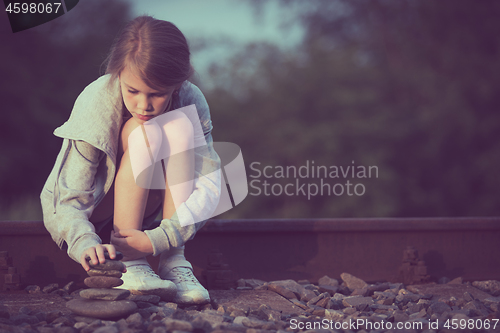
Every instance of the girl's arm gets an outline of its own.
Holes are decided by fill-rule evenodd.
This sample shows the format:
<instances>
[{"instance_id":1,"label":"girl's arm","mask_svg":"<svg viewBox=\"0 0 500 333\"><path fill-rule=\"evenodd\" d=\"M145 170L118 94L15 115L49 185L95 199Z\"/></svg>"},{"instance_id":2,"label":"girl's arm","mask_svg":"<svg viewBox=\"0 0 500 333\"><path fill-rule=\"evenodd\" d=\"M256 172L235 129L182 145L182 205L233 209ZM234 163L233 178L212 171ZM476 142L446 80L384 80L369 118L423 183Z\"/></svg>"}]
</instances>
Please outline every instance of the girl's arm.
<instances>
[{"instance_id":1,"label":"girl's arm","mask_svg":"<svg viewBox=\"0 0 500 333\"><path fill-rule=\"evenodd\" d=\"M186 81L179 92L180 107L195 104L202 132L202 138L206 144L198 146L198 139L195 133L194 163L195 169L194 190L187 200L178 207L176 212L171 219L163 219L159 227L145 231L151 242L153 249L153 255L157 255L174 247L180 247L187 241L194 237L197 231L203 227L207 219L211 218L219 202L221 190L221 160L213 148L212 127L209 108L205 98L197 87ZM181 225L180 221L184 222L185 226Z\"/></svg>"},{"instance_id":2,"label":"girl's arm","mask_svg":"<svg viewBox=\"0 0 500 333\"><path fill-rule=\"evenodd\" d=\"M88 269L88 265L84 256L90 257L94 263L104 262L103 247L107 248L112 257L115 249L110 245L101 245L102 241L95 232L95 228L89 219L95 207L95 196L101 194L96 192L99 187L103 188L103 180L96 178L100 159L105 155L91 145L83 141L64 139L62 148L58 156L54 167L42 191L41 199L45 225L52 237L61 248L67 247L67 252L72 259L82 264L83 268Z\"/></svg>"}]
</instances>

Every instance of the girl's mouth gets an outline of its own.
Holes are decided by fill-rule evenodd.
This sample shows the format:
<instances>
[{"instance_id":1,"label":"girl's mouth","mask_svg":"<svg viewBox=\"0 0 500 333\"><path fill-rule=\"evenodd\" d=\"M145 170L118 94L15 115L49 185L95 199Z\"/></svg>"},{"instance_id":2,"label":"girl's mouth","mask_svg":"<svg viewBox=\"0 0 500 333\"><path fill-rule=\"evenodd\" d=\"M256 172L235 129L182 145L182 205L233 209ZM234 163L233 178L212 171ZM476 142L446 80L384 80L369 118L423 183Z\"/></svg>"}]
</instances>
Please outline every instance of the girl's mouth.
<instances>
[{"instance_id":1,"label":"girl's mouth","mask_svg":"<svg viewBox=\"0 0 500 333\"><path fill-rule=\"evenodd\" d=\"M147 121L153 118L155 116L149 115L150 116L144 115L136 114L137 118L144 121Z\"/></svg>"}]
</instances>

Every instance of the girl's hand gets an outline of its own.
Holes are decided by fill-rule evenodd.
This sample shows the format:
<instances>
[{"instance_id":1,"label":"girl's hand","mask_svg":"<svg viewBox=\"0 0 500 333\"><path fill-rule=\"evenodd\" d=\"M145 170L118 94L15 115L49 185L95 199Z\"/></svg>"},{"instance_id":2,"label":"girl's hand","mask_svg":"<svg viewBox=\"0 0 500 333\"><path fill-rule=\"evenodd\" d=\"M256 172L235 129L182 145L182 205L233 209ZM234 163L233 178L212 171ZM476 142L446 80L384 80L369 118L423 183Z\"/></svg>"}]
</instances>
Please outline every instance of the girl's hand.
<instances>
[{"instance_id":1,"label":"girl's hand","mask_svg":"<svg viewBox=\"0 0 500 333\"><path fill-rule=\"evenodd\" d=\"M88 248L81 256L80 261L83 268L87 271L91 268L90 267L87 260L88 257L94 266L100 263L104 263L106 259L104 253L106 249L111 259L116 259L116 254L115 247L110 244L100 244L96 246Z\"/></svg>"},{"instance_id":2,"label":"girl's hand","mask_svg":"<svg viewBox=\"0 0 500 333\"><path fill-rule=\"evenodd\" d=\"M124 255L123 261L126 261L138 259L144 257L153 253L153 248L148 236L142 231L134 229L123 229L117 232L113 231L111 233L111 242L116 248L119 251Z\"/></svg>"}]
</instances>

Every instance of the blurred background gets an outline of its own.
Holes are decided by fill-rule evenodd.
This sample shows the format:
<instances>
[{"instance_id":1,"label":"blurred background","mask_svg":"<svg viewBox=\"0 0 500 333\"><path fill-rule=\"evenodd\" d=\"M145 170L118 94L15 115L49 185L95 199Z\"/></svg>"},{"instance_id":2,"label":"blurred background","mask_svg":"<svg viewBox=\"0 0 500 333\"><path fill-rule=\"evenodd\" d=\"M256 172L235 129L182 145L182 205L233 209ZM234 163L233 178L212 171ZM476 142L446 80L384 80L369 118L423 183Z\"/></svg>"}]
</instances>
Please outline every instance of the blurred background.
<instances>
[{"instance_id":1,"label":"blurred background","mask_svg":"<svg viewBox=\"0 0 500 333\"><path fill-rule=\"evenodd\" d=\"M0 13L0 220L42 220L38 196L62 143L52 132L68 119L74 101L83 88L103 73L102 65L113 39L125 22L138 15L147 14L173 22L185 33L190 43L196 74L192 80L203 90L211 109L214 140L234 142L241 147L249 181L258 180L243 203L218 218L286 218L500 216L500 34L500 2L495 0L472 1L468 0L264 0L254 1L106 0L82 0L74 9L58 19L32 29L12 34L5 13ZM312 163L328 167L376 166L378 173L370 178L325 178L322 182L363 184L364 195L316 195L309 198L293 189L294 195L276 194L285 184L322 184L319 178L280 178L275 173L279 167L299 167ZM264 194L263 181L275 186L275 193ZM269 179L257 173L267 165L272 174Z\"/></svg>"}]
</instances>

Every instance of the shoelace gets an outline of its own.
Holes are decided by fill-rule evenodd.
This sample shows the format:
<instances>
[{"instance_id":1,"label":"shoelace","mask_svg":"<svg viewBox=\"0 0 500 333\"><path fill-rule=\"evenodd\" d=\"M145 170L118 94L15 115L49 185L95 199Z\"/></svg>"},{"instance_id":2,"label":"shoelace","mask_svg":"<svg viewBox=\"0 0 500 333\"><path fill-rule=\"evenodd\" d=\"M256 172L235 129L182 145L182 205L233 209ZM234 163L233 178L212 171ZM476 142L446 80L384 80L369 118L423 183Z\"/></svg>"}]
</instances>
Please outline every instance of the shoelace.
<instances>
[{"instance_id":1,"label":"shoelace","mask_svg":"<svg viewBox=\"0 0 500 333\"><path fill-rule=\"evenodd\" d=\"M171 270L172 275L174 276L178 283L181 282L190 282L197 283L197 281L192 272L189 268L180 267L176 267Z\"/></svg>"},{"instance_id":2,"label":"shoelace","mask_svg":"<svg viewBox=\"0 0 500 333\"><path fill-rule=\"evenodd\" d=\"M134 273L141 273L149 277L158 277L158 276L152 269L149 265L135 265L133 266L127 267L127 271L128 270L132 268L131 272L132 271L134 271ZM135 267L137 267L137 269L133 269ZM141 267L146 266L143 268ZM140 267L142 268L139 268Z\"/></svg>"}]
</instances>

